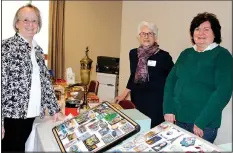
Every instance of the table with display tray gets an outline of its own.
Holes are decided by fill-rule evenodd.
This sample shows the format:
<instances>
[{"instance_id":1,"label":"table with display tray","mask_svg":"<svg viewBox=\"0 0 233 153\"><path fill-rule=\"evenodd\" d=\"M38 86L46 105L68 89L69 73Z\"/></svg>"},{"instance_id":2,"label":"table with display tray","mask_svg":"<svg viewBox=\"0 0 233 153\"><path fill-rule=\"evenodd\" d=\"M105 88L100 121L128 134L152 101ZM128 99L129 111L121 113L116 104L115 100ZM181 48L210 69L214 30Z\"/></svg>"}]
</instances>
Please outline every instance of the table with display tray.
<instances>
[{"instance_id":1,"label":"table with display tray","mask_svg":"<svg viewBox=\"0 0 233 153\"><path fill-rule=\"evenodd\" d=\"M137 134L125 141L121 144L110 149L108 152L119 152L117 153L124 152L188 152L219 152L224 151L215 145L179 127L174 124L165 121L159 125L145 132Z\"/></svg>"}]
</instances>

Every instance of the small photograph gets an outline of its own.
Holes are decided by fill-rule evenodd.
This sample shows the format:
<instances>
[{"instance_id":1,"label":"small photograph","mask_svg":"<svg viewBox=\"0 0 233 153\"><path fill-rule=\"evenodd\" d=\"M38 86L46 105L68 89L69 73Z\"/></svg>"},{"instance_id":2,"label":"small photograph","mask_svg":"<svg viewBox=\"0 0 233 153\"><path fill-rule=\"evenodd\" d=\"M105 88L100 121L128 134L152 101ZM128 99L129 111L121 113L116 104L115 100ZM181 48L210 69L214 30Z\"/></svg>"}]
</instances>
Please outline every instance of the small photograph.
<instances>
[{"instance_id":1,"label":"small photograph","mask_svg":"<svg viewBox=\"0 0 233 153\"><path fill-rule=\"evenodd\" d=\"M109 134L107 133L111 130L107 127L105 128L104 128L98 131L99 132L101 136L103 136L107 134Z\"/></svg>"},{"instance_id":2,"label":"small photograph","mask_svg":"<svg viewBox=\"0 0 233 153\"><path fill-rule=\"evenodd\" d=\"M88 133L86 133L81 136L77 138L82 141L83 141L90 137L91 135L91 134L87 132Z\"/></svg>"},{"instance_id":3,"label":"small photograph","mask_svg":"<svg viewBox=\"0 0 233 153\"><path fill-rule=\"evenodd\" d=\"M120 121L120 124L125 124L127 121L124 119Z\"/></svg>"},{"instance_id":4,"label":"small photograph","mask_svg":"<svg viewBox=\"0 0 233 153\"><path fill-rule=\"evenodd\" d=\"M66 138L67 136L67 132L66 134L62 133L60 135L59 133L59 138L62 140Z\"/></svg>"},{"instance_id":5,"label":"small photograph","mask_svg":"<svg viewBox=\"0 0 233 153\"><path fill-rule=\"evenodd\" d=\"M123 149L126 151L128 151L137 146L136 145L136 144L131 141L127 142L127 143L122 145Z\"/></svg>"},{"instance_id":6,"label":"small photograph","mask_svg":"<svg viewBox=\"0 0 233 153\"><path fill-rule=\"evenodd\" d=\"M100 105L99 105L94 109L92 110L95 112L99 114L101 114L105 112L103 111L109 107L102 104Z\"/></svg>"},{"instance_id":7,"label":"small photograph","mask_svg":"<svg viewBox=\"0 0 233 153\"><path fill-rule=\"evenodd\" d=\"M83 141L83 142L87 148L93 148L92 146L100 142L98 138L97 138L95 134L92 135L88 138ZM92 149L92 150L93 150L94 149Z\"/></svg>"},{"instance_id":8,"label":"small photograph","mask_svg":"<svg viewBox=\"0 0 233 153\"><path fill-rule=\"evenodd\" d=\"M128 123L125 124L121 127L120 128L124 133L128 133L132 131L133 131L133 129L132 125L131 125Z\"/></svg>"},{"instance_id":9,"label":"small photograph","mask_svg":"<svg viewBox=\"0 0 233 153\"><path fill-rule=\"evenodd\" d=\"M116 124L112 125L111 124L111 129L114 130L118 128L119 126Z\"/></svg>"},{"instance_id":10,"label":"small photograph","mask_svg":"<svg viewBox=\"0 0 233 153\"><path fill-rule=\"evenodd\" d=\"M112 109L110 108L107 109L106 110L105 108L104 113L109 114L117 113Z\"/></svg>"},{"instance_id":11,"label":"small photograph","mask_svg":"<svg viewBox=\"0 0 233 153\"><path fill-rule=\"evenodd\" d=\"M75 118L74 118L76 122L80 125L88 120L85 116L79 116Z\"/></svg>"},{"instance_id":12,"label":"small photograph","mask_svg":"<svg viewBox=\"0 0 233 153\"><path fill-rule=\"evenodd\" d=\"M69 150L71 152L81 152L81 151L78 146L77 144L73 145L72 145Z\"/></svg>"},{"instance_id":13,"label":"small photograph","mask_svg":"<svg viewBox=\"0 0 233 153\"><path fill-rule=\"evenodd\" d=\"M93 145L91 146L87 146L87 148L90 152L91 151L97 148L97 145Z\"/></svg>"},{"instance_id":14,"label":"small photograph","mask_svg":"<svg viewBox=\"0 0 233 153\"><path fill-rule=\"evenodd\" d=\"M66 135L67 133L68 135L68 133L66 129L62 129L62 133Z\"/></svg>"},{"instance_id":15,"label":"small photograph","mask_svg":"<svg viewBox=\"0 0 233 153\"><path fill-rule=\"evenodd\" d=\"M95 117L99 120L102 120L105 116L105 114L100 114Z\"/></svg>"},{"instance_id":16,"label":"small photograph","mask_svg":"<svg viewBox=\"0 0 233 153\"><path fill-rule=\"evenodd\" d=\"M105 121L101 120L99 122L99 126L102 128L106 128L108 125Z\"/></svg>"},{"instance_id":17,"label":"small photograph","mask_svg":"<svg viewBox=\"0 0 233 153\"><path fill-rule=\"evenodd\" d=\"M114 129L112 132L112 136L114 137L118 137L122 135L123 133L119 130L121 129L116 128L118 129Z\"/></svg>"},{"instance_id":18,"label":"small photograph","mask_svg":"<svg viewBox=\"0 0 233 153\"><path fill-rule=\"evenodd\" d=\"M142 144L132 149L135 150L137 152L141 152L148 148L149 147L144 144Z\"/></svg>"},{"instance_id":19,"label":"small photograph","mask_svg":"<svg viewBox=\"0 0 233 153\"><path fill-rule=\"evenodd\" d=\"M76 134L74 133L67 135L68 140L71 141L77 138Z\"/></svg>"},{"instance_id":20,"label":"small photograph","mask_svg":"<svg viewBox=\"0 0 233 153\"><path fill-rule=\"evenodd\" d=\"M153 131L149 131L151 132L146 133L144 136L145 141L149 140L150 139L156 135L157 134Z\"/></svg>"},{"instance_id":21,"label":"small photograph","mask_svg":"<svg viewBox=\"0 0 233 153\"><path fill-rule=\"evenodd\" d=\"M168 144L166 141L162 141L164 142L159 143L151 148L153 149L153 150L157 152L161 150L167 146Z\"/></svg>"},{"instance_id":22,"label":"small photograph","mask_svg":"<svg viewBox=\"0 0 233 153\"><path fill-rule=\"evenodd\" d=\"M63 146L67 149L68 148L77 142L78 141L73 140L75 141L70 141L66 144Z\"/></svg>"},{"instance_id":23,"label":"small photograph","mask_svg":"<svg viewBox=\"0 0 233 153\"><path fill-rule=\"evenodd\" d=\"M195 137L184 137L180 143L181 145L186 147L193 146L194 146L196 139Z\"/></svg>"},{"instance_id":24,"label":"small photograph","mask_svg":"<svg viewBox=\"0 0 233 153\"><path fill-rule=\"evenodd\" d=\"M111 125L115 124L122 120L122 117L118 115L117 117L116 117L111 121L108 123Z\"/></svg>"},{"instance_id":25,"label":"small photograph","mask_svg":"<svg viewBox=\"0 0 233 153\"><path fill-rule=\"evenodd\" d=\"M69 120L64 123L67 128L73 127L77 124L75 124L75 119L70 119L72 120Z\"/></svg>"},{"instance_id":26,"label":"small photograph","mask_svg":"<svg viewBox=\"0 0 233 153\"><path fill-rule=\"evenodd\" d=\"M115 139L110 135L112 134L108 134L104 136L101 138L103 140L105 144L107 144L113 141Z\"/></svg>"},{"instance_id":27,"label":"small photograph","mask_svg":"<svg viewBox=\"0 0 233 153\"><path fill-rule=\"evenodd\" d=\"M179 131L179 133L176 129L172 128L167 130L166 130L160 133L160 136L163 137L163 138L169 140L167 139L171 139L176 137L181 134L183 134L183 132Z\"/></svg>"},{"instance_id":28,"label":"small photograph","mask_svg":"<svg viewBox=\"0 0 233 153\"><path fill-rule=\"evenodd\" d=\"M147 144L151 145L157 142L162 139L162 138L156 135L157 136L152 137L151 139L146 141Z\"/></svg>"},{"instance_id":29,"label":"small photograph","mask_svg":"<svg viewBox=\"0 0 233 153\"><path fill-rule=\"evenodd\" d=\"M78 127L78 131L81 133L83 133L87 131L85 126L81 125Z\"/></svg>"},{"instance_id":30,"label":"small photograph","mask_svg":"<svg viewBox=\"0 0 233 153\"><path fill-rule=\"evenodd\" d=\"M56 127L56 128L58 132L59 132L66 129L66 126L63 124L61 124Z\"/></svg>"},{"instance_id":31,"label":"small photograph","mask_svg":"<svg viewBox=\"0 0 233 153\"><path fill-rule=\"evenodd\" d=\"M116 113L111 113L113 114L109 114L105 115L104 119L109 122L110 122L115 118L116 118L118 114Z\"/></svg>"},{"instance_id":32,"label":"small photograph","mask_svg":"<svg viewBox=\"0 0 233 153\"><path fill-rule=\"evenodd\" d=\"M87 127L89 128L89 129L93 131L97 131L99 128L99 124L98 126L99 122L98 120L97 122L95 122Z\"/></svg>"},{"instance_id":33,"label":"small photograph","mask_svg":"<svg viewBox=\"0 0 233 153\"><path fill-rule=\"evenodd\" d=\"M68 128L69 133L73 133L75 130L75 126Z\"/></svg>"},{"instance_id":34,"label":"small photograph","mask_svg":"<svg viewBox=\"0 0 233 153\"><path fill-rule=\"evenodd\" d=\"M95 112L93 111L89 111L88 116L89 119L94 119L96 116Z\"/></svg>"},{"instance_id":35,"label":"small photograph","mask_svg":"<svg viewBox=\"0 0 233 153\"><path fill-rule=\"evenodd\" d=\"M142 133L137 134L134 138L133 141L136 145L137 144L144 143L145 141L144 134Z\"/></svg>"}]
</instances>

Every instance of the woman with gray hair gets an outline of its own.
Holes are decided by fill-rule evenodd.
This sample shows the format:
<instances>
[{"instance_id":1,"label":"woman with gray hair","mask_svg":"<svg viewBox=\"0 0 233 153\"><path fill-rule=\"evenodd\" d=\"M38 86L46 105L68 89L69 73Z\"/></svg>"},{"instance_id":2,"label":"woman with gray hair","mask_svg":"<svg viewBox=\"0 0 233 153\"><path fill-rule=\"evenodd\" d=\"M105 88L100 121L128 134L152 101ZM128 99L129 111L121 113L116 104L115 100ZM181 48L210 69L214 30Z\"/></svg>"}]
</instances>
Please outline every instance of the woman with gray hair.
<instances>
[{"instance_id":1,"label":"woman with gray hair","mask_svg":"<svg viewBox=\"0 0 233 153\"><path fill-rule=\"evenodd\" d=\"M117 103L125 99L130 92L131 100L135 105L138 110L146 115L151 118L151 128L159 124L164 121L162 108L163 102L163 95L165 82L168 75L170 71L174 64L171 57L169 53L159 48L159 46L157 43L158 30L156 26L152 23L147 22L143 21L138 26L138 37L140 45L139 47L134 49L130 50L129 56L130 64L130 75L127 86L123 93L119 96L115 98Z\"/></svg>"},{"instance_id":2,"label":"woman with gray hair","mask_svg":"<svg viewBox=\"0 0 233 153\"><path fill-rule=\"evenodd\" d=\"M16 12L13 24L16 34L12 37L2 41L2 50L1 54L2 62L2 124L2 151L25 152L25 143L30 135L35 117L39 116L42 118L45 114L45 109L48 108L49 114L56 119L60 110L55 95L53 87L50 80L50 75L44 61L42 48L33 39L34 35L40 31L42 24L40 13L37 7L30 4L22 7Z\"/></svg>"}]
</instances>

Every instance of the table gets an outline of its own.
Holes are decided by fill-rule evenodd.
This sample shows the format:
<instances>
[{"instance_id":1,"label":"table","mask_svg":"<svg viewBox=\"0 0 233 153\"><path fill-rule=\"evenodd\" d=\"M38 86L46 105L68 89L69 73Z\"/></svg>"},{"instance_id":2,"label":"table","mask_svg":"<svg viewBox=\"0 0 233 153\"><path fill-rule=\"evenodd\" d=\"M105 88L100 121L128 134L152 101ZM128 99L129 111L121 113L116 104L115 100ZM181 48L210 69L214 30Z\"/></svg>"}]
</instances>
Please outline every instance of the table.
<instances>
[{"instance_id":1,"label":"table","mask_svg":"<svg viewBox=\"0 0 233 153\"><path fill-rule=\"evenodd\" d=\"M221 144L217 146L219 147L225 151L230 152L232 152L233 151L232 148L232 143L228 143L224 144Z\"/></svg>"},{"instance_id":2,"label":"table","mask_svg":"<svg viewBox=\"0 0 233 153\"><path fill-rule=\"evenodd\" d=\"M34 123L34 128L27 142L26 146L26 151L46 152L59 152L60 150L55 138L52 132L52 128L57 125L63 122L61 121L57 122L53 122L53 117L47 116L42 120L38 118L37 117ZM140 133L141 132L146 131L150 129L151 119L143 114L139 111L136 109L129 109L127 110L121 110L122 112L137 122L141 127Z\"/></svg>"}]
</instances>

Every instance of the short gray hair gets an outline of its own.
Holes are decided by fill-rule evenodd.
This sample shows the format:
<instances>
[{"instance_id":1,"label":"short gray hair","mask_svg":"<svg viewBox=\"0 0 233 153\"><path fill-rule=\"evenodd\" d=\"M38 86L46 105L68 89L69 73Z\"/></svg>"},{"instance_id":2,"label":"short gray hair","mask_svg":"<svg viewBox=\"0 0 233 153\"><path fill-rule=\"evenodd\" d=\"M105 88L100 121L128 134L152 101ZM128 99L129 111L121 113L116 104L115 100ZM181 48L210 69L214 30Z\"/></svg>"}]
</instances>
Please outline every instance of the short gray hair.
<instances>
[{"instance_id":1,"label":"short gray hair","mask_svg":"<svg viewBox=\"0 0 233 153\"><path fill-rule=\"evenodd\" d=\"M30 4L27 4L19 8L16 13L14 17L13 23L13 27L16 33L17 31L18 33L18 27L17 29L16 24L19 20L19 13L22 9L27 7L32 9L34 10L36 15L37 15L38 19L38 28L37 33L39 32L42 26L42 22L41 15L39 9L35 6L29 3Z\"/></svg>"},{"instance_id":2,"label":"short gray hair","mask_svg":"<svg viewBox=\"0 0 233 153\"><path fill-rule=\"evenodd\" d=\"M139 35L141 33L141 29L143 26L147 26L152 32L153 30L153 32L155 35L155 37L158 37L158 30L157 26L153 23L148 22L144 21L143 21L139 23L138 27L137 31L138 29L137 33L138 32L137 34Z\"/></svg>"}]
</instances>

